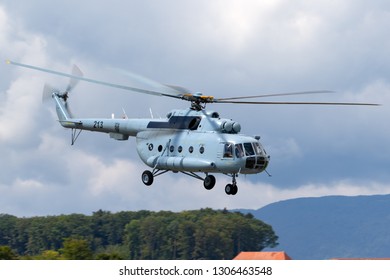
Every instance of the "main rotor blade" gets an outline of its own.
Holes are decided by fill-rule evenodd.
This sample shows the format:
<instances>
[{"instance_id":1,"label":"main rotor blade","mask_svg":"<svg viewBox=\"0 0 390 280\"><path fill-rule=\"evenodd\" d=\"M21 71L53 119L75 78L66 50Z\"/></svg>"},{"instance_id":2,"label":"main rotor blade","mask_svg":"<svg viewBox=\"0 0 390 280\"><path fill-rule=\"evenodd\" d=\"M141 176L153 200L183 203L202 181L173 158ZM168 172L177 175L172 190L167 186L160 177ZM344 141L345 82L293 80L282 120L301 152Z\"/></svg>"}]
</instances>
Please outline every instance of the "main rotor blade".
<instances>
[{"instance_id":1,"label":"main rotor blade","mask_svg":"<svg viewBox=\"0 0 390 280\"><path fill-rule=\"evenodd\" d=\"M182 94L181 93L175 94L166 93L157 91L143 89L129 86L111 83L109 82L101 81L80 76L65 73L39 67L20 63L7 60L6 63L22 67L49 73L56 75L68 77L72 79L76 79L85 81L110 87L122 89L151 95L162 96L172 97L177 98L181 98Z\"/></svg>"},{"instance_id":2,"label":"main rotor blade","mask_svg":"<svg viewBox=\"0 0 390 280\"><path fill-rule=\"evenodd\" d=\"M118 68L113 67L109 67L109 69L110 69L128 77L129 77L131 81L134 81L139 83L142 85L150 86L154 88L156 92L164 92L164 94L168 94L173 95L180 96L183 94L187 94L191 92L189 90L182 87L164 84L138 74L136 74L127 70L125 70Z\"/></svg>"},{"instance_id":3,"label":"main rotor blade","mask_svg":"<svg viewBox=\"0 0 390 280\"><path fill-rule=\"evenodd\" d=\"M258 98L270 97L283 96L299 95L318 94L327 93L331 93L334 91L324 90L318 90L314 91L308 91L296 92L282 93L270 94L266 94L250 96L236 97L219 98L216 100L220 101L237 100L245 99Z\"/></svg>"},{"instance_id":4,"label":"main rotor blade","mask_svg":"<svg viewBox=\"0 0 390 280\"><path fill-rule=\"evenodd\" d=\"M72 89L76 83L74 80L81 80L93 83L126 90L152 95L163 96L185 100L198 103L212 103L235 104L249 104L272 105L270 104L279 105L334 105L357 106L378 106L381 104L369 103L332 102L275 102L271 101L267 102L255 101L252 102L248 101L239 101L243 99L258 98L280 96L310 94L325 93L332 92L326 90L297 92L273 94L266 94L254 96L235 97L215 99L211 96L196 96L190 93L186 93L186 89L174 86L164 85L170 88L168 92L149 90L123 85L106 82L83 77L81 72L78 68L73 70L72 74L69 74L35 66L24 64L7 60L6 63L31 69L71 78L69 89Z\"/></svg>"},{"instance_id":5,"label":"main rotor blade","mask_svg":"<svg viewBox=\"0 0 390 280\"><path fill-rule=\"evenodd\" d=\"M191 90L188 89L181 86L173 85L166 84L164 85L176 91L181 93L182 94L192 94Z\"/></svg>"},{"instance_id":6,"label":"main rotor blade","mask_svg":"<svg viewBox=\"0 0 390 280\"><path fill-rule=\"evenodd\" d=\"M215 103L232 104L250 104L257 105L255 104L262 105L331 105L352 106L379 106L382 104L370 103L360 103L340 102L272 102L274 101L267 102L257 101L253 102L247 101L223 101L217 100L213 102Z\"/></svg>"}]
</instances>

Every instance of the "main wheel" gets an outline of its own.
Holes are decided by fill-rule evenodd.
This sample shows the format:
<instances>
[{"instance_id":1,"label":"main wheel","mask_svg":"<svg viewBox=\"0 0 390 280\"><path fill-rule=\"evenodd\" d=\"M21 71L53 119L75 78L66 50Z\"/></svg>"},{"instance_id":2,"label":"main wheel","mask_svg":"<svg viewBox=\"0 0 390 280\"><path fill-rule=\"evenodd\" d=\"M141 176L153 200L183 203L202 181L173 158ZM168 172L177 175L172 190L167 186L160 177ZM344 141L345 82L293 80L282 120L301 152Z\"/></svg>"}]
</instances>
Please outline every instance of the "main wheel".
<instances>
[{"instance_id":1,"label":"main wheel","mask_svg":"<svg viewBox=\"0 0 390 280\"><path fill-rule=\"evenodd\" d=\"M205 188L208 190L210 190L215 186L216 180L214 176L213 175L210 175L206 176L203 183Z\"/></svg>"},{"instance_id":2,"label":"main wheel","mask_svg":"<svg viewBox=\"0 0 390 280\"><path fill-rule=\"evenodd\" d=\"M152 172L151 172L148 170L147 170L142 173L142 181L145 185L150 186L153 182L154 177L153 176Z\"/></svg>"}]
</instances>

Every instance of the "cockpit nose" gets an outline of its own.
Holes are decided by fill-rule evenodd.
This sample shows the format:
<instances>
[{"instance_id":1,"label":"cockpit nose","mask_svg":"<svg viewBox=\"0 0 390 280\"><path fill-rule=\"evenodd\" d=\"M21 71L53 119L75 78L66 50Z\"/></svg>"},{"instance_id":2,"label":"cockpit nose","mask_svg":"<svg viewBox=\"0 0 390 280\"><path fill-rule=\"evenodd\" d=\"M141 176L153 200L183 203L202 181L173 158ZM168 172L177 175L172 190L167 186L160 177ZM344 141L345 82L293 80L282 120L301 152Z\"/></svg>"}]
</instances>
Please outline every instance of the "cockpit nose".
<instances>
[{"instance_id":1,"label":"cockpit nose","mask_svg":"<svg viewBox=\"0 0 390 280\"><path fill-rule=\"evenodd\" d=\"M264 171L267 167L269 163L269 156L265 155L260 155L262 156L251 156L246 158L246 163L245 167L249 169L257 169L258 171L259 172Z\"/></svg>"},{"instance_id":2,"label":"cockpit nose","mask_svg":"<svg viewBox=\"0 0 390 280\"><path fill-rule=\"evenodd\" d=\"M242 157L245 158L245 168L253 170L256 173L262 172L267 168L270 158L260 143L261 142L255 141L257 142L249 142L241 144L235 144L236 155L237 159Z\"/></svg>"}]
</instances>

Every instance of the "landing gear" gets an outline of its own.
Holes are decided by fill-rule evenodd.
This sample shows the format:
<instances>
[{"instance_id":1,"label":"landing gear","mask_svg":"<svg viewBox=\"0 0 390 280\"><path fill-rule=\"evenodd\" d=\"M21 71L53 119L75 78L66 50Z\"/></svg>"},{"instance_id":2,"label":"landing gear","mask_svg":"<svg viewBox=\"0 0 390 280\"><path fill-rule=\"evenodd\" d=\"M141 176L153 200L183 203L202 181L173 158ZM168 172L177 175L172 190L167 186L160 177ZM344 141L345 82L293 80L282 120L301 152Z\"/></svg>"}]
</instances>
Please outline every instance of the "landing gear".
<instances>
[{"instance_id":1,"label":"landing gear","mask_svg":"<svg viewBox=\"0 0 390 280\"><path fill-rule=\"evenodd\" d=\"M236 195L238 191L237 183L236 180L237 174L232 174L232 184L227 184L225 188L225 193L228 195Z\"/></svg>"},{"instance_id":2,"label":"landing gear","mask_svg":"<svg viewBox=\"0 0 390 280\"><path fill-rule=\"evenodd\" d=\"M227 195L233 195L237 194L238 190L238 188L236 184L227 184L225 188L225 191Z\"/></svg>"},{"instance_id":3,"label":"landing gear","mask_svg":"<svg viewBox=\"0 0 390 280\"><path fill-rule=\"evenodd\" d=\"M205 189L210 190L215 186L216 180L214 176L212 175L207 175L204 180L203 184L205 188Z\"/></svg>"},{"instance_id":4,"label":"landing gear","mask_svg":"<svg viewBox=\"0 0 390 280\"><path fill-rule=\"evenodd\" d=\"M142 181L145 185L149 186L152 185L153 181L154 178L153 173L148 170L147 170L142 173Z\"/></svg>"},{"instance_id":5,"label":"landing gear","mask_svg":"<svg viewBox=\"0 0 390 280\"><path fill-rule=\"evenodd\" d=\"M154 177L156 177L160 175L164 174L168 172L168 170L153 170L153 172L149 171L150 170L145 170L142 174L141 178L143 183L147 186L153 185L152 184L154 180Z\"/></svg>"},{"instance_id":6,"label":"landing gear","mask_svg":"<svg viewBox=\"0 0 390 280\"><path fill-rule=\"evenodd\" d=\"M210 175L206 173L206 177L202 177L198 175L193 172L186 172L180 171L184 174L203 181L203 185L206 190L210 190L213 189L216 183L216 178L212 175ZM153 170L152 172L148 170L145 170L142 174L141 178L143 183L147 186L148 186L152 185L154 181L154 177L156 177L165 173L169 172L171 170ZM227 195L236 195L238 191L237 183L236 180L237 174L225 174L227 175L231 177L232 177L232 183L225 186L225 191Z\"/></svg>"}]
</instances>

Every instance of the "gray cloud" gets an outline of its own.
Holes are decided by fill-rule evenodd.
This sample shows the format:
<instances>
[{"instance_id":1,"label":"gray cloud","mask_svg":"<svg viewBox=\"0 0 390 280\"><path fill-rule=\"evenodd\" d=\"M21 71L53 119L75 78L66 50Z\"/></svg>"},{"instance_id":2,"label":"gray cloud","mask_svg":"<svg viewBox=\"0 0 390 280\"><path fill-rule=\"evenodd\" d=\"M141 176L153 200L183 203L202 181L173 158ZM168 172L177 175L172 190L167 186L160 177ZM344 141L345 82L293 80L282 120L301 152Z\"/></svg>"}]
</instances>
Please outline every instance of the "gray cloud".
<instances>
[{"instance_id":1,"label":"gray cloud","mask_svg":"<svg viewBox=\"0 0 390 280\"><path fill-rule=\"evenodd\" d=\"M389 133L386 122L390 114L386 105L390 99L389 62L390 39L387 35L390 24L390 5L385 1L293 1L260 2L256 1L163 1L115 1L91 2L33 0L20 5L13 1L5 1L0 8L0 53L6 58L67 72L73 63L77 63L88 77L129 84L128 78L113 71L112 67L129 70L165 83L180 85L218 97L304 90L326 89L335 90L333 94L288 98L294 100L379 102L385 105L377 108L344 108L268 106L208 106L225 116L239 121L243 127L242 132L251 135L262 135L262 141L271 155L270 178L263 174L254 176L240 176L240 193L235 197L225 196L222 187L228 178L218 176L218 186L211 193L204 190L200 181L173 174L160 177L151 189L145 188L138 177L145 168L137 157L134 138L122 144L97 133L83 133L75 146L70 146L70 132L59 127L52 104L41 105L41 92L45 81L64 89L68 80L2 64L0 82L0 151L2 155L0 181L0 212L23 215L81 212L91 212L101 208L111 210L133 209L176 210L204 207L258 207L262 204L299 195L379 193L386 192L390 177L387 168L390 162ZM121 115L123 107L129 117L148 117L151 107L155 116L163 116L173 108L182 108L188 105L179 101L124 92L81 82L72 95L72 110L81 117Z\"/></svg>"}]
</instances>

